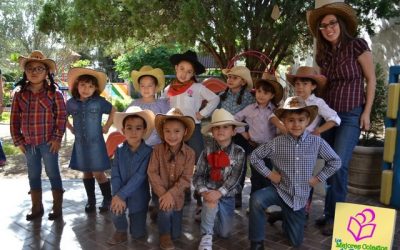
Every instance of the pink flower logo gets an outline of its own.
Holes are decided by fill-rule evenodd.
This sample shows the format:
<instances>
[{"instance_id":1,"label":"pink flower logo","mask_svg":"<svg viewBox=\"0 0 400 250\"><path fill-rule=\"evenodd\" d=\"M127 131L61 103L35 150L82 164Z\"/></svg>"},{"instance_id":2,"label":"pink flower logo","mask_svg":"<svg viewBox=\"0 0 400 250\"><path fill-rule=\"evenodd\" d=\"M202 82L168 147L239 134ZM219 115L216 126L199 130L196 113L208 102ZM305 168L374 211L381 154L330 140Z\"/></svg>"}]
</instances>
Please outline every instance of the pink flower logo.
<instances>
[{"instance_id":1,"label":"pink flower logo","mask_svg":"<svg viewBox=\"0 0 400 250\"><path fill-rule=\"evenodd\" d=\"M366 208L368 209L364 209L361 213L357 213L355 216L351 216L348 223L347 230L350 234L351 233L356 242L366 238L371 238L373 235L377 224L373 223L373 222L375 218L375 213L372 209Z\"/></svg>"},{"instance_id":2,"label":"pink flower logo","mask_svg":"<svg viewBox=\"0 0 400 250\"><path fill-rule=\"evenodd\" d=\"M193 93L193 91L194 90L190 89L187 91L188 96L191 97L192 97Z\"/></svg>"}]
</instances>

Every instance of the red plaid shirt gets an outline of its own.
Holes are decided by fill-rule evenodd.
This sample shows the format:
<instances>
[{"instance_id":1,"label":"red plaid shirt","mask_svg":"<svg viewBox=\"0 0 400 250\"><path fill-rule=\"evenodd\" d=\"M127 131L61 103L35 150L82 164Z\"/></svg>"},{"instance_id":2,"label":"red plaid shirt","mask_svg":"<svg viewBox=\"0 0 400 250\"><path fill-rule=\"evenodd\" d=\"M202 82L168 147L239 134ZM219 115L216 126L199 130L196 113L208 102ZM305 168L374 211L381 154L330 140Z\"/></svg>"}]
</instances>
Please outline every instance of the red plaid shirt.
<instances>
[{"instance_id":1,"label":"red plaid shirt","mask_svg":"<svg viewBox=\"0 0 400 250\"><path fill-rule=\"evenodd\" d=\"M12 102L10 131L13 141L16 146L29 144L33 145L37 145L49 142L54 140L60 142L65 131L66 123L66 109L64 100L62 95L59 91L53 92L47 89L43 89L37 93L33 93L27 89L23 91L16 92Z\"/></svg>"},{"instance_id":2,"label":"red plaid shirt","mask_svg":"<svg viewBox=\"0 0 400 250\"><path fill-rule=\"evenodd\" d=\"M347 45L338 47L337 51L334 52L330 50L326 52L326 56L323 61L317 58L317 63L321 69L321 73L327 77L328 81L327 93L324 99L331 108L338 112L347 112L364 104L365 100L364 85L364 77L361 66L356 59L363 53L370 50L366 41L360 38L358 38L349 42Z\"/></svg>"}]
</instances>

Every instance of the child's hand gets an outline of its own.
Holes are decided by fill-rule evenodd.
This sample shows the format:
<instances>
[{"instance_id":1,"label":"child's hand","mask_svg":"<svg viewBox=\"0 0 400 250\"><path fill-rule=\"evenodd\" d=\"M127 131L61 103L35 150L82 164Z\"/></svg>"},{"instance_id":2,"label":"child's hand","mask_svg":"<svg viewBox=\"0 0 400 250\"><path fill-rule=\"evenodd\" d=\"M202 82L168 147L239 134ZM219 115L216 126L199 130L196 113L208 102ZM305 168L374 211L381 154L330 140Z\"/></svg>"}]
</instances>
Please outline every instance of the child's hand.
<instances>
[{"instance_id":1,"label":"child's hand","mask_svg":"<svg viewBox=\"0 0 400 250\"><path fill-rule=\"evenodd\" d=\"M321 182L319 180L317 177L313 176L309 181L309 185L312 187L314 187Z\"/></svg>"},{"instance_id":2,"label":"child's hand","mask_svg":"<svg viewBox=\"0 0 400 250\"><path fill-rule=\"evenodd\" d=\"M21 152L24 154L26 153L26 149L24 145L22 144L18 146Z\"/></svg>"},{"instance_id":3,"label":"child's hand","mask_svg":"<svg viewBox=\"0 0 400 250\"><path fill-rule=\"evenodd\" d=\"M205 192L202 194L206 202L214 204L217 204L219 200L222 196L222 194L217 190L212 190Z\"/></svg>"},{"instance_id":4,"label":"child's hand","mask_svg":"<svg viewBox=\"0 0 400 250\"><path fill-rule=\"evenodd\" d=\"M50 145L50 152L55 154L58 153L58 152L60 148L61 147L60 142L53 140L49 142L48 145Z\"/></svg>"},{"instance_id":5,"label":"child's hand","mask_svg":"<svg viewBox=\"0 0 400 250\"><path fill-rule=\"evenodd\" d=\"M266 177L268 178L275 184L279 184L281 180L281 176L278 172L272 171L270 175Z\"/></svg>"},{"instance_id":6,"label":"child's hand","mask_svg":"<svg viewBox=\"0 0 400 250\"><path fill-rule=\"evenodd\" d=\"M169 192L167 192L159 198L160 209L163 210L169 210L173 208L174 206L174 200L172 196Z\"/></svg>"},{"instance_id":7,"label":"child's hand","mask_svg":"<svg viewBox=\"0 0 400 250\"><path fill-rule=\"evenodd\" d=\"M196 119L198 120L202 120L204 117L199 113L201 112L196 112Z\"/></svg>"},{"instance_id":8,"label":"child's hand","mask_svg":"<svg viewBox=\"0 0 400 250\"><path fill-rule=\"evenodd\" d=\"M118 215L122 214L125 211L126 207L126 202L119 197L120 196L115 195L112 199L110 209L114 214Z\"/></svg>"},{"instance_id":9,"label":"child's hand","mask_svg":"<svg viewBox=\"0 0 400 250\"><path fill-rule=\"evenodd\" d=\"M320 136L321 133L318 127L316 128L315 129L312 133L313 135Z\"/></svg>"},{"instance_id":10,"label":"child's hand","mask_svg":"<svg viewBox=\"0 0 400 250\"><path fill-rule=\"evenodd\" d=\"M107 134L109 130L109 127L107 126L103 126L102 129L103 134Z\"/></svg>"}]
</instances>

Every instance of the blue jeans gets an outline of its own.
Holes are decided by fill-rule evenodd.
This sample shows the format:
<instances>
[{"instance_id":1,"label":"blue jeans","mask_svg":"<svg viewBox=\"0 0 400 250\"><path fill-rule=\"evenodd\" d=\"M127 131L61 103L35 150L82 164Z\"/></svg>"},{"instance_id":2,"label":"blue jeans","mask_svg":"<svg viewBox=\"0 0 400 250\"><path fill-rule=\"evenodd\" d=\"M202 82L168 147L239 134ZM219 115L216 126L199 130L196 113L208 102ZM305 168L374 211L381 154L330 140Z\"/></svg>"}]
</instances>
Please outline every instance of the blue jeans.
<instances>
[{"instance_id":1,"label":"blue jeans","mask_svg":"<svg viewBox=\"0 0 400 250\"><path fill-rule=\"evenodd\" d=\"M338 155L342 161L341 168L332 176L327 181L324 213L327 219L333 220L335 213L335 208L336 202L343 202L346 200L348 179L348 167L352 154L353 150L358 143L361 130L360 129L360 117L363 110L361 106L348 112L339 112L338 114L341 120L340 126L332 128L323 134L322 136L331 146Z\"/></svg>"},{"instance_id":2,"label":"blue jeans","mask_svg":"<svg viewBox=\"0 0 400 250\"><path fill-rule=\"evenodd\" d=\"M219 201L217 206L213 208L209 207L206 202L203 202L202 210L201 215L201 234L208 234L213 235L215 229L215 233L221 237L225 238L229 237L232 229L235 205L235 197L222 197Z\"/></svg>"},{"instance_id":3,"label":"blue jeans","mask_svg":"<svg viewBox=\"0 0 400 250\"><path fill-rule=\"evenodd\" d=\"M196 164L199 157L201 153L204 149L204 143L203 136L201 132L201 124L196 124L195 127L195 129L191 137L187 142L188 146L189 146L194 150L196 155L195 164Z\"/></svg>"},{"instance_id":4,"label":"blue jeans","mask_svg":"<svg viewBox=\"0 0 400 250\"><path fill-rule=\"evenodd\" d=\"M279 196L274 186L270 186L259 190L252 194L250 198L249 231L249 240L254 241L263 241L265 237L265 226L266 218L265 209L272 205L277 205L281 207L283 220L282 226L284 231L287 235L292 245L296 247L300 246L302 244L304 236L304 226L306 222L305 210L303 207L301 210L295 211L286 204Z\"/></svg>"},{"instance_id":5,"label":"blue jeans","mask_svg":"<svg viewBox=\"0 0 400 250\"><path fill-rule=\"evenodd\" d=\"M131 236L136 239L142 237L146 235L146 226L147 210L143 211L142 211L134 213L129 213L129 228ZM128 223L126 215L126 213L119 215L112 213L112 220L116 229L117 232L127 232L128 227Z\"/></svg>"},{"instance_id":6,"label":"blue jeans","mask_svg":"<svg viewBox=\"0 0 400 250\"><path fill-rule=\"evenodd\" d=\"M176 239L180 237L182 232L182 224L183 210L176 211L174 210L169 210L167 211L159 209L158 212L157 222L160 236L161 235L168 234L170 234L172 239Z\"/></svg>"},{"instance_id":7,"label":"blue jeans","mask_svg":"<svg viewBox=\"0 0 400 250\"><path fill-rule=\"evenodd\" d=\"M0 161L6 161L6 156L3 149L2 145L2 141L0 139Z\"/></svg>"},{"instance_id":8,"label":"blue jeans","mask_svg":"<svg viewBox=\"0 0 400 250\"><path fill-rule=\"evenodd\" d=\"M25 156L27 161L28 173L29 182L31 190L36 190L41 189L41 177L42 167L41 160L44 164L46 173L49 178L52 190L58 190L63 189L62 184L59 168L58 153L51 153L49 144L44 143L36 146L30 145L25 145L26 151Z\"/></svg>"}]
</instances>

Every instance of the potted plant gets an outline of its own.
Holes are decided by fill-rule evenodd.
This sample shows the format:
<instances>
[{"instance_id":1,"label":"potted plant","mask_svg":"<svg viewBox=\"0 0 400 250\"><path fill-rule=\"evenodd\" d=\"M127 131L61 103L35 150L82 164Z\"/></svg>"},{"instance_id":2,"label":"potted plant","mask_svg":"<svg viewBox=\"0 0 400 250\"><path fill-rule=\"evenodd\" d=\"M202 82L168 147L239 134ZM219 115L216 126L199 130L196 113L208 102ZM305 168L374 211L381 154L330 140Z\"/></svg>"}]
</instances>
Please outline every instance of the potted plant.
<instances>
[{"instance_id":1,"label":"potted plant","mask_svg":"<svg viewBox=\"0 0 400 250\"><path fill-rule=\"evenodd\" d=\"M369 131L362 131L359 142L353 151L352 158L349 164L349 171L348 186L349 192L362 195L377 194L380 192L381 175L381 169L383 162L384 128L384 118L386 114L387 106L387 85L385 82L385 77L381 65L376 64L375 68L376 78L376 86L375 97L370 116L371 127Z\"/></svg>"}]
</instances>

